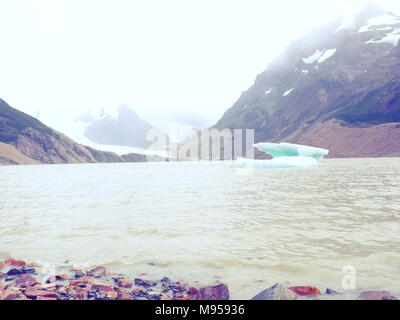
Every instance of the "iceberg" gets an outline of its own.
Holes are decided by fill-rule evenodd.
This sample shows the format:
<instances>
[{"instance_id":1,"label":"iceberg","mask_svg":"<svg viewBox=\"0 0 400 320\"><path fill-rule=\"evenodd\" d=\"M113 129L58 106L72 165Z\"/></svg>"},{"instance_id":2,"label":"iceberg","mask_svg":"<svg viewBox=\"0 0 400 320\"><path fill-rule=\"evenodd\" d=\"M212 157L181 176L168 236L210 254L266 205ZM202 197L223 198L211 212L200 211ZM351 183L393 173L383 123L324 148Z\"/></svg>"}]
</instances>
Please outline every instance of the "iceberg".
<instances>
[{"instance_id":1,"label":"iceberg","mask_svg":"<svg viewBox=\"0 0 400 320\"><path fill-rule=\"evenodd\" d=\"M234 167L239 168L305 168L318 166L320 160L330 152L325 149L295 144L285 143L259 143L254 145L255 149L270 155L274 158L270 160L259 160L238 158L234 164Z\"/></svg>"}]
</instances>

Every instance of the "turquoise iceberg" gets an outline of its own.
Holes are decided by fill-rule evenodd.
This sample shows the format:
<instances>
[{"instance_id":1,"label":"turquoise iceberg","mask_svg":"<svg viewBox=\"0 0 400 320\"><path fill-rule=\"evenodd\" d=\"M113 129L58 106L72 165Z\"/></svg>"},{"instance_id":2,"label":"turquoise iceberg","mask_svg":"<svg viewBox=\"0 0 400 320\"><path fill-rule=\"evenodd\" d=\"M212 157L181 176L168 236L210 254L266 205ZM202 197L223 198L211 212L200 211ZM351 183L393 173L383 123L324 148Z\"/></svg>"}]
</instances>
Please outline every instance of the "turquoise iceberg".
<instances>
[{"instance_id":1,"label":"turquoise iceberg","mask_svg":"<svg viewBox=\"0 0 400 320\"><path fill-rule=\"evenodd\" d=\"M318 166L321 159L329 153L329 150L302 145L286 143L276 144L278 143L259 143L254 145L255 148L267 154L271 155L274 158L270 160L262 160L246 159L240 158L234 163L234 167L239 168L305 168Z\"/></svg>"}]
</instances>

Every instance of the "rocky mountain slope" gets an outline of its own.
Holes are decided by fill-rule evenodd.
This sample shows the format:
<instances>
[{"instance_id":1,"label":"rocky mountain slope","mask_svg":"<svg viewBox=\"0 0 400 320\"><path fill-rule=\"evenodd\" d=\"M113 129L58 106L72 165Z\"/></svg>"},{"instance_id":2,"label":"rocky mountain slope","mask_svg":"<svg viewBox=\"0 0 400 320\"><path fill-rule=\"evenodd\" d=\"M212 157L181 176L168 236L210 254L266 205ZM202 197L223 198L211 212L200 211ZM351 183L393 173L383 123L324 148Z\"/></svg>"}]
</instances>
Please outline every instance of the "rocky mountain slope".
<instances>
[{"instance_id":1,"label":"rocky mountain slope","mask_svg":"<svg viewBox=\"0 0 400 320\"><path fill-rule=\"evenodd\" d=\"M84 136L93 142L104 145L115 145L142 148L147 148L151 143L146 140L146 135L153 127L147 122L138 116L129 106L122 104L117 109L112 112L108 112L104 109L98 114L87 113L87 114L76 119L85 125Z\"/></svg>"},{"instance_id":2,"label":"rocky mountain slope","mask_svg":"<svg viewBox=\"0 0 400 320\"><path fill-rule=\"evenodd\" d=\"M64 135L48 127L36 119L11 107L4 101L0 99L0 164L36 164L45 163L49 164L58 163L84 163L107 162L130 162L147 161L146 156L134 154L119 156L113 153L100 151L76 143Z\"/></svg>"},{"instance_id":3,"label":"rocky mountain slope","mask_svg":"<svg viewBox=\"0 0 400 320\"><path fill-rule=\"evenodd\" d=\"M252 87L242 94L235 104L222 117L215 127L219 129L254 129L256 141L301 143L329 149L331 157L369 157L400 156L400 17L393 15L373 6L369 6L351 20L335 21L313 31L303 39L292 42L285 52L262 73L258 75Z\"/></svg>"}]
</instances>

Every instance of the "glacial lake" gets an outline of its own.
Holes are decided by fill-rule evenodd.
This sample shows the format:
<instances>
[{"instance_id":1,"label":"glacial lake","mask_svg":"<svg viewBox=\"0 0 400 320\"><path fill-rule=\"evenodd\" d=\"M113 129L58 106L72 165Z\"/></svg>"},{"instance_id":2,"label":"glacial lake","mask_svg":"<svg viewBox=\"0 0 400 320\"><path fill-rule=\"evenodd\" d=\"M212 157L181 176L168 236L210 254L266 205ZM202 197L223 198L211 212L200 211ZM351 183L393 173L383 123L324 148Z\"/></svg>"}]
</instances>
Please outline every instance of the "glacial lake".
<instances>
[{"instance_id":1,"label":"glacial lake","mask_svg":"<svg viewBox=\"0 0 400 320\"><path fill-rule=\"evenodd\" d=\"M213 284L217 281L228 283L232 299L247 299L278 282L289 282L293 285L315 285L322 289L328 287L342 292L343 267L350 266L356 271L356 289L383 289L399 296L400 270L400 158L386 159L324 159L320 167L305 169L235 169L221 162L44 165L30 166L0 166L0 260L10 256L58 269L104 265L111 271L124 273L134 278L141 273L147 273L141 278L157 280L167 276L176 281L181 279L193 284Z\"/></svg>"}]
</instances>

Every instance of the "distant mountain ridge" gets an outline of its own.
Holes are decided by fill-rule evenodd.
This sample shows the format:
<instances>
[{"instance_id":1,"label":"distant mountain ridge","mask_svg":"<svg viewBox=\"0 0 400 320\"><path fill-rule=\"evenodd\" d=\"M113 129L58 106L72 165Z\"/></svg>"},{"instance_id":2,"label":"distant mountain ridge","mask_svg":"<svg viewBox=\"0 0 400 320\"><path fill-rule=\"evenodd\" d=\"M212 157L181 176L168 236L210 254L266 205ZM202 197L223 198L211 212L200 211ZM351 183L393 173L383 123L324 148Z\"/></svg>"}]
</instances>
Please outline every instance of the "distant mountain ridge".
<instances>
[{"instance_id":1,"label":"distant mountain ridge","mask_svg":"<svg viewBox=\"0 0 400 320\"><path fill-rule=\"evenodd\" d=\"M31 164L78 163L113 162L142 162L147 161L147 156L136 154L131 154L119 156L114 153L110 152L99 151L89 147L84 146L75 142L69 138L45 125L36 119L20 111L9 106L4 100L0 99L0 164Z\"/></svg>"},{"instance_id":2,"label":"distant mountain ridge","mask_svg":"<svg viewBox=\"0 0 400 320\"><path fill-rule=\"evenodd\" d=\"M115 145L142 148L147 148L152 143L146 140L146 136L149 131L155 128L147 122L141 118L126 104L121 104L112 114L103 109L101 111L98 115L90 113L90 112L76 119L85 125L84 136L95 143L105 145Z\"/></svg>"},{"instance_id":3,"label":"distant mountain ridge","mask_svg":"<svg viewBox=\"0 0 400 320\"><path fill-rule=\"evenodd\" d=\"M291 43L287 50L262 73L258 75L252 87L242 94L236 102L223 116L214 127L220 129L255 129L255 142L287 142L307 144L331 150L330 157L367 157L400 156L400 46L398 42L400 38L400 17L386 12L374 6L367 6L363 11L352 19L333 22L314 30L304 38Z\"/></svg>"}]
</instances>

